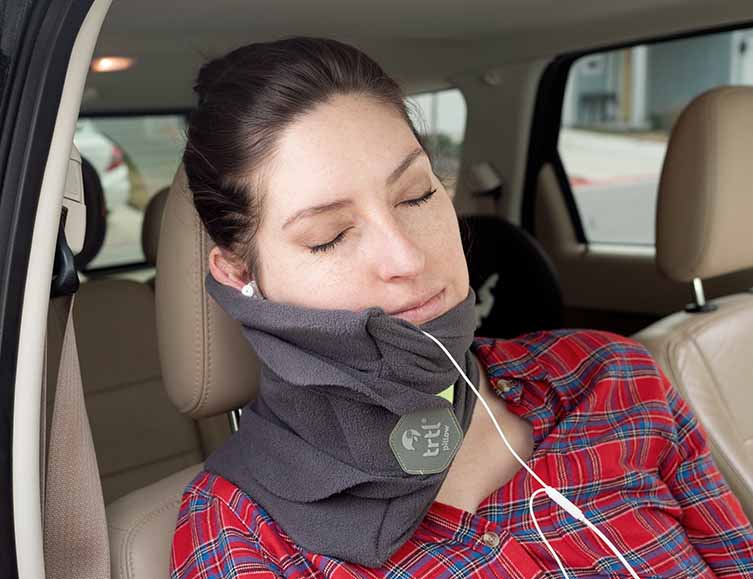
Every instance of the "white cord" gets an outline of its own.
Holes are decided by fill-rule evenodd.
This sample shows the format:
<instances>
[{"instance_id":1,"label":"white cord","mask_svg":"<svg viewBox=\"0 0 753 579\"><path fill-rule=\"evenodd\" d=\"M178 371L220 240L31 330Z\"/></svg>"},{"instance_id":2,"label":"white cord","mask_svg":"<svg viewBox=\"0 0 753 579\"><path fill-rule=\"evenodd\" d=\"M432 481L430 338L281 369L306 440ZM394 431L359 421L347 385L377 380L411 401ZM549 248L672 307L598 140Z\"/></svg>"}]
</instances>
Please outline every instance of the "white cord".
<instances>
[{"instance_id":1,"label":"white cord","mask_svg":"<svg viewBox=\"0 0 753 579\"><path fill-rule=\"evenodd\" d=\"M550 544L540 527L534 512L534 507L533 505L536 495L540 493L545 492L545 488L540 488L532 493L529 500L529 511L531 518L538 533L545 545L552 555L560 569L565 579L569 579L569 576L556 552Z\"/></svg>"},{"instance_id":2,"label":"white cord","mask_svg":"<svg viewBox=\"0 0 753 579\"><path fill-rule=\"evenodd\" d=\"M488 404L465 374L458 364L442 343L428 332L421 330L424 334L436 343L450 360L463 377L478 399L482 403L491 419L499 434L505 444L514 457L531 475L535 479L544 487L549 487L520 457L510 444L488 405Z\"/></svg>"},{"instance_id":3,"label":"white cord","mask_svg":"<svg viewBox=\"0 0 753 579\"><path fill-rule=\"evenodd\" d=\"M559 566L565 578L570 579L558 556L541 530L534 513L533 506L534 497L542 491L553 501L576 519L582 522L600 538L620 561L634 579L640 579L635 571L609 539L586 518L582 511L558 491L545 483L521 458L510 444L487 403L442 343L432 335L425 331L421 330L423 334L436 343L457 369L483 406L491 419L502 440L513 456L543 488L538 489L533 492L529 500L529 511L539 535Z\"/></svg>"},{"instance_id":4,"label":"white cord","mask_svg":"<svg viewBox=\"0 0 753 579\"><path fill-rule=\"evenodd\" d=\"M639 579L638 575L626 560L623 555L619 552L614 544L596 527L585 517L581 521L598 536L609 548L612 551L622 564L629 572L634 579Z\"/></svg>"}]
</instances>

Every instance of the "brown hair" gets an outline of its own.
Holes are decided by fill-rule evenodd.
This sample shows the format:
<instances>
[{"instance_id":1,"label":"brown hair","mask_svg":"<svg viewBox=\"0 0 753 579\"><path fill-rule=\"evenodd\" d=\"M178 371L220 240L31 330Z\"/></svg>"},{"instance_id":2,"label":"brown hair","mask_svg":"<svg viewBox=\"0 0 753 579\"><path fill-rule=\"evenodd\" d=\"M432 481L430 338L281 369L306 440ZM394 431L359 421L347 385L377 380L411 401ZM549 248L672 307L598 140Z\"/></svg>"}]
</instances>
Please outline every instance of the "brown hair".
<instances>
[{"instance_id":1,"label":"brown hair","mask_svg":"<svg viewBox=\"0 0 753 579\"><path fill-rule=\"evenodd\" d=\"M368 96L393 107L408 124L421 145L423 141L411 121L401 88L376 62L356 48L331 39L296 37L276 41L250 44L204 64L199 71L194 90L198 95L198 106L190 115L183 161L195 207L214 244L228 251L254 273L258 270L258 257L254 240L261 218L261 166L273 156L279 134L296 119L337 95L356 94Z\"/></svg>"}]
</instances>

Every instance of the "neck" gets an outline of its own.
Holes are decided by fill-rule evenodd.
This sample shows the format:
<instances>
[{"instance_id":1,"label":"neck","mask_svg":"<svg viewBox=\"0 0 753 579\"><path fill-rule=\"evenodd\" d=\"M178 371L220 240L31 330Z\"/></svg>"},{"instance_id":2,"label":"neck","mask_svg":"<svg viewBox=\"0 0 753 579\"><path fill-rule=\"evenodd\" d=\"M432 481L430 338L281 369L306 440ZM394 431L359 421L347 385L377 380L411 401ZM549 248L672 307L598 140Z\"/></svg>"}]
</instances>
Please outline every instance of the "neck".
<instances>
[{"instance_id":1,"label":"neck","mask_svg":"<svg viewBox=\"0 0 753 579\"><path fill-rule=\"evenodd\" d=\"M522 419L508 409L507 405L497 392L492 386L488 378L487 370L481 363L475 355L472 356L479 369L479 379L478 390L482 397L488 404L503 431L507 430L506 426L519 423ZM499 441L499 435L483 404L480 403L475 405L473 413L472 422L474 429L478 429L486 438L487 436L495 441Z\"/></svg>"}]
</instances>

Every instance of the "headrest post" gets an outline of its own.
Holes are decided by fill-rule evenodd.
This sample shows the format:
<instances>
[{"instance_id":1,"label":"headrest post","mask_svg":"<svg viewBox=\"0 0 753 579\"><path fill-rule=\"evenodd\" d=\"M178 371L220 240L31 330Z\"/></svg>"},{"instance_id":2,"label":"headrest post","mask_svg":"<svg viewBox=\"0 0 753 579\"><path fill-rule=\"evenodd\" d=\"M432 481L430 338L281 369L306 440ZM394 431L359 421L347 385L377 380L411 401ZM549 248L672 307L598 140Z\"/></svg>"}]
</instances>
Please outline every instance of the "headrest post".
<instances>
[{"instance_id":1,"label":"headrest post","mask_svg":"<svg viewBox=\"0 0 753 579\"><path fill-rule=\"evenodd\" d=\"M705 313L715 311L718 307L714 304L707 304L701 278L697 277L692 280L693 286L693 291L694 303L688 304L685 308L686 311L690 313Z\"/></svg>"},{"instance_id":2,"label":"headrest post","mask_svg":"<svg viewBox=\"0 0 753 579\"><path fill-rule=\"evenodd\" d=\"M697 277L693 279L693 287L695 302L700 309L706 305L706 301L702 283L702 280Z\"/></svg>"},{"instance_id":3,"label":"headrest post","mask_svg":"<svg viewBox=\"0 0 753 579\"><path fill-rule=\"evenodd\" d=\"M238 431L239 427L240 418L243 411L239 408L238 409L234 409L229 412L228 411L228 415L231 432L234 433Z\"/></svg>"}]
</instances>

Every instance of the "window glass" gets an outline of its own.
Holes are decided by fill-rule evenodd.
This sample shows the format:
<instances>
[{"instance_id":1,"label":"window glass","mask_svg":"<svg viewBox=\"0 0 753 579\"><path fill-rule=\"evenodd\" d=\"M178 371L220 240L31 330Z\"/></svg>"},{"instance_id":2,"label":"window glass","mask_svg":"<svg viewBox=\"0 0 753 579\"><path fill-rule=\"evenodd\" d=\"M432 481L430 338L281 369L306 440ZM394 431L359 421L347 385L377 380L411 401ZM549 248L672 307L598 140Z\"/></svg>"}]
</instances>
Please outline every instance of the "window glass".
<instances>
[{"instance_id":1,"label":"window glass","mask_svg":"<svg viewBox=\"0 0 753 579\"><path fill-rule=\"evenodd\" d=\"M753 29L639 46L586 56L573 63L567 84L559 143L559 151L568 176L588 240L592 242L653 245L657 188L670 130L678 115L693 98L716 86L732 84L753 84Z\"/></svg>"},{"instance_id":2,"label":"window glass","mask_svg":"<svg viewBox=\"0 0 753 579\"><path fill-rule=\"evenodd\" d=\"M460 156L464 135L466 119L466 104L461 92L457 88L410 96L407 100L411 116L417 129L422 135L433 156L433 169L445 185L450 195L454 195L455 187L460 166Z\"/></svg>"},{"instance_id":3,"label":"window glass","mask_svg":"<svg viewBox=\"0 0 753 579\"><path fill-rule=\"evenodd\" d=\"M107 212L107 226L104 243L101 250L88 266L89 269L140 262L144 261L141 240L141 229L145 207L153 195L162 188L170 185L180 160L185 143L185 118L181 115L151 115L144 116L80 118L73 141L83 157L93 165L99 176L103 187Z\"/></svg>"}]
</instances>

